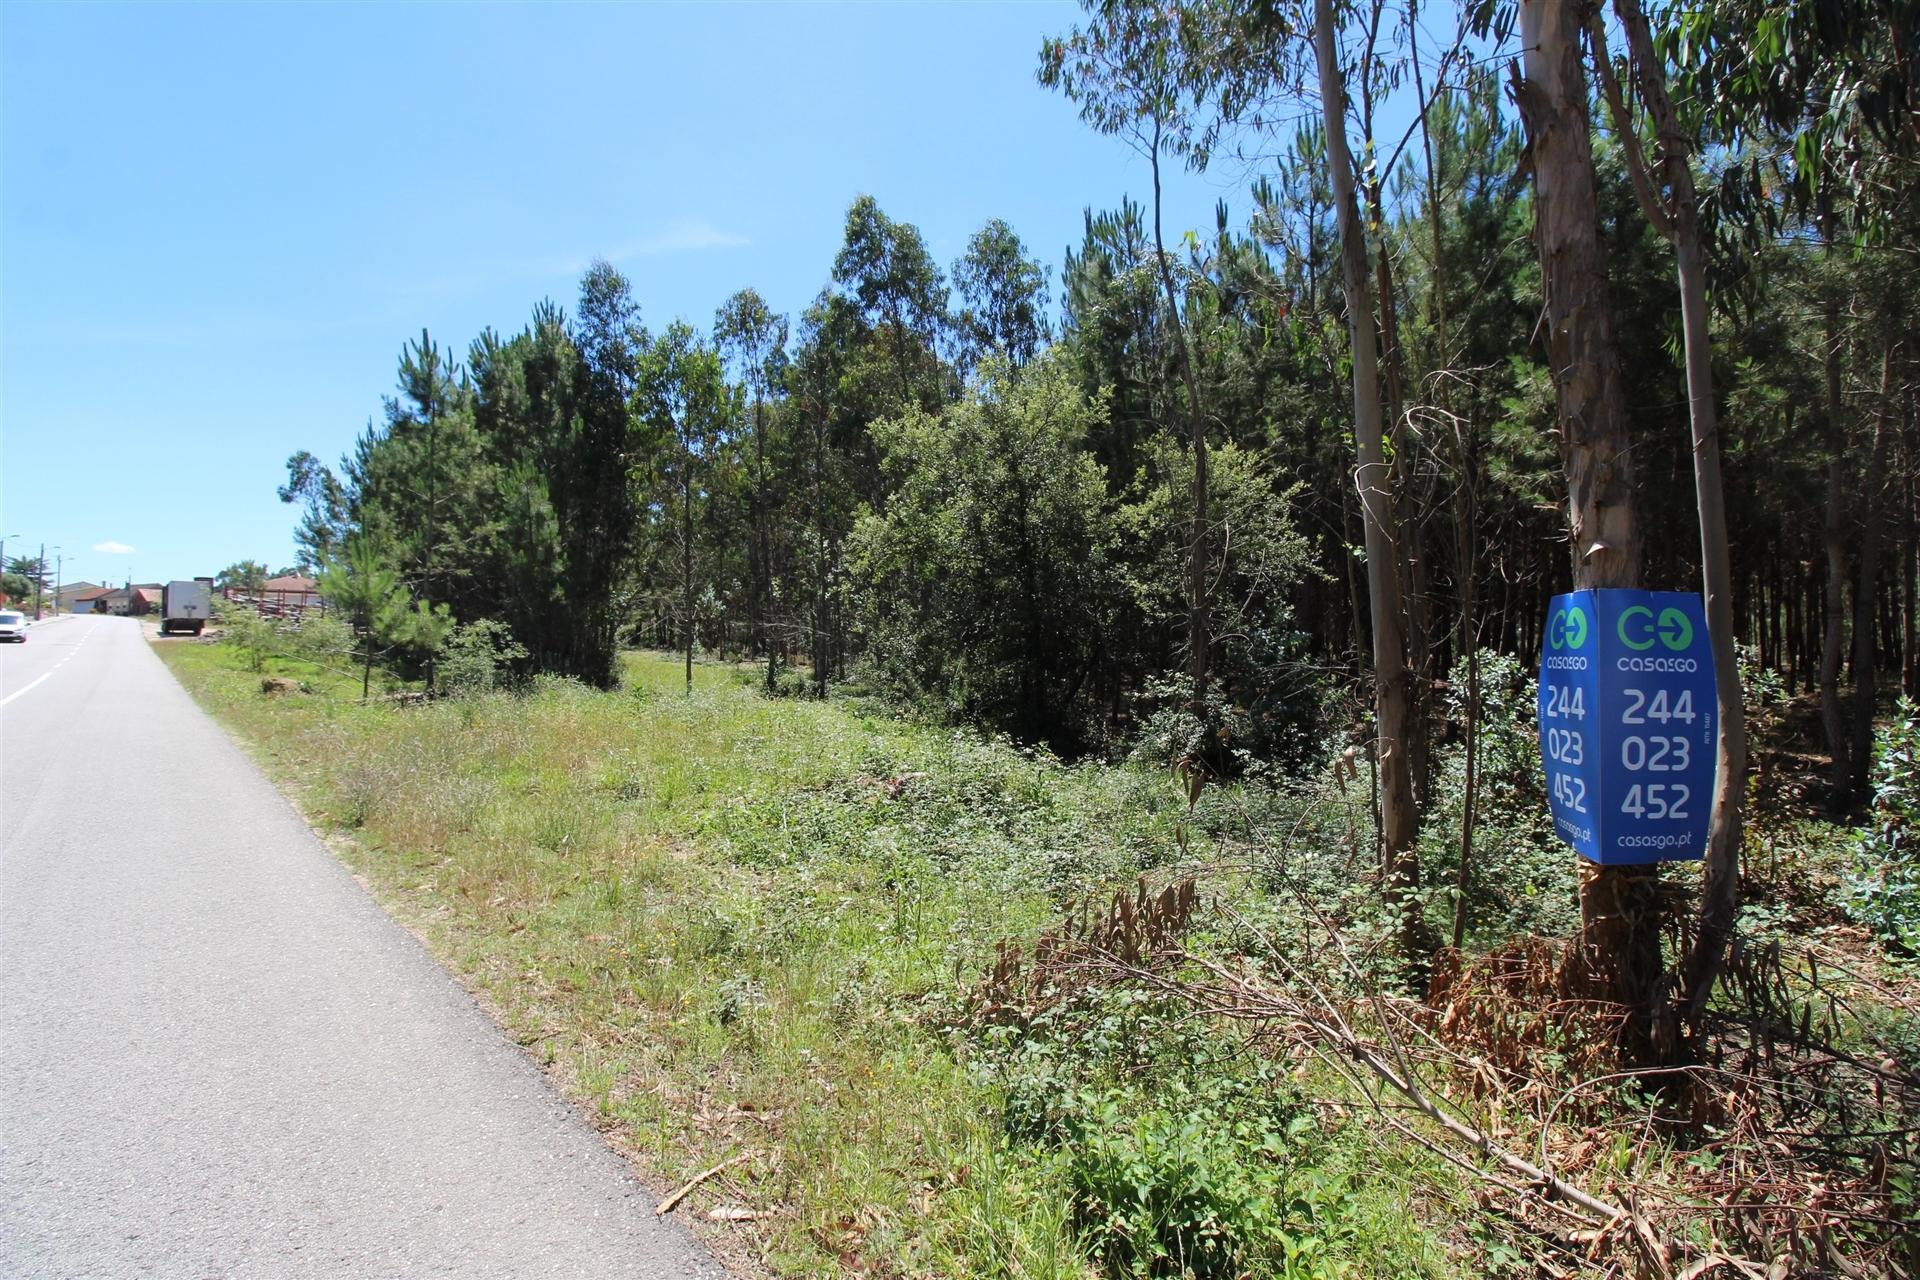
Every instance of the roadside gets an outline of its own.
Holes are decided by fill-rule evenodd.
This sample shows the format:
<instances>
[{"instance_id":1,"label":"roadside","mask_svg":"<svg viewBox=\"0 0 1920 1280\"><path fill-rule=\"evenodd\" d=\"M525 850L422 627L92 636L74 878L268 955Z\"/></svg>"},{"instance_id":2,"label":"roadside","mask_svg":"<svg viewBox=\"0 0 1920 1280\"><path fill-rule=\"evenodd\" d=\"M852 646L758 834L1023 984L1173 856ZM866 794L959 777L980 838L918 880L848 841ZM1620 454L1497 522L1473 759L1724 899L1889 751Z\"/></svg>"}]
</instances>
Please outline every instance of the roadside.
<instances>
[{"instance_id":1,"label":"roadside","mask_svg":"<svg viewBox=\"0 0 1920 1280\"><path fill-rule=\"evenodd\" d=\"M1463 1189L1440 1161L1339 1118L1321 1125L1230 1036L1123 995L1094 997L1092 1020L1036 1024L1031 1041L966 1016L970 993L1000 946L1058 923L1061 903L1131 881L1205 839L1161 774L1130 768L1081 766L835 703L765 699L723 667L697 667L698 691L685 697L678 660L628 654L624 690L600 693L569 683L419 706L358 702L358 680L277 656L253 671L235 647L166 644L156 650L288 790L395 917L408 923L660 1189L717 1169L676 1210L776 1274L994 1275L1079 1279L1165 1263L1187 1232L1220 1232L1224 1251L1258 1274L1283 1239L1341 1265L1411 1276L1466 1276L1479 1254ZM1149 1202L1199 1216L1150 1222ZM1141 1160L1137 1192L1113 1176Z\"/></svg>"},{"instance_id":2,"label":"roadside","mask_svg":"<svg viewBox=\"0 0 1920 1280\"><path fill-rule=\"evenodd\" d=\"M35 679L9 691L0 746L0 1110L8 1119L0 1166L0 1272L10 1276L158 1275L287 1276L392 1275L718 1277L722 1272L680 1228L652 1216L653 1200L424 949L388 918L169 675L135 622L105 617L63 623L45 655L9 654Z\"/></svg>"}]
</instances>

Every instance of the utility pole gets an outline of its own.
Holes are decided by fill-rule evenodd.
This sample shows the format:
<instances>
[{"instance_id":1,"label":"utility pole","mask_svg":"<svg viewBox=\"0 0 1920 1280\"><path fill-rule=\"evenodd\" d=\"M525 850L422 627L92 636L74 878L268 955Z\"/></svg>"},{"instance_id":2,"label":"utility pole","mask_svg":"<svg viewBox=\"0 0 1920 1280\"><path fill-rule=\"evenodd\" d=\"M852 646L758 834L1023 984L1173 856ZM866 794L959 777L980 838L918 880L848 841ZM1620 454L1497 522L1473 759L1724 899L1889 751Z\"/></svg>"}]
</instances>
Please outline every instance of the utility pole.
<instances>
[{"instance_id":1,"label":"utility pole","mask_svg":"<svg viewBox=\"0 0 1920 1280\"><path fill-rule=\"evenodd\" d=\"M56 554L56 565L55 614L58 615L60 611L60 599L62 576L63 558L60 554L61 546L56 546L54 550Z\"/></svg>"},{"instance_id":2,"label":"utility pole","mask_svg":"<svg viewBox=\"0 0 1920 1280\"><path fill-rule=\"evenodd\" d=\"M38 561L34 578L35 596L35 620L39 621L43 615L43 588L45 545L43 541L40 545Z\"/></svg>"}]
</instances>

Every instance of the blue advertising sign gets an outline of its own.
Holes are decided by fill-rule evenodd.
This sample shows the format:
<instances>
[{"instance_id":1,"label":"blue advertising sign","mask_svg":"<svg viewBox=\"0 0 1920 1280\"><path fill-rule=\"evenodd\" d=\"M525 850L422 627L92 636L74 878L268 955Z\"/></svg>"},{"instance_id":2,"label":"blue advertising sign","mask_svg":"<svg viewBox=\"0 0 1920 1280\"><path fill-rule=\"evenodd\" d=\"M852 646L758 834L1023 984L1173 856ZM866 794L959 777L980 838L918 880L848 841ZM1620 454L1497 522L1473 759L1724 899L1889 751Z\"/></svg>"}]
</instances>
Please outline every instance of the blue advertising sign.
<instances>
[{"instance_id":1,"label":"blue advertising sign","mask_svg":"<svg viewBox=\"0 0 1920 1280\"><path fill-rule=\"evenodd\" d=\"M1596 588L1553 597L1542 647L1538 702L1539 735L1555 832L1582 856L1600 865L1629 865L1704 857L1717 763L1715 675L1702 601L1695 593Z\"/></svg>"}]
</instances>

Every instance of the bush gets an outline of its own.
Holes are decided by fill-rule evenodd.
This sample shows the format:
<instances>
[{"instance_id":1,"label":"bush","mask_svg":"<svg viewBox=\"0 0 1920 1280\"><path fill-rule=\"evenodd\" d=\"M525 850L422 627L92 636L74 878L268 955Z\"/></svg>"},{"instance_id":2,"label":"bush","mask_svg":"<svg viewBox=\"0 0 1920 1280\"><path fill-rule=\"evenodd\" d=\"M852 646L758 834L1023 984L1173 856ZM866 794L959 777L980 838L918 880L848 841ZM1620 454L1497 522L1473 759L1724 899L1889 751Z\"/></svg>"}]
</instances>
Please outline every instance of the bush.
<instances>
[{"instance_id":1,"label":"bush","mask_svg":"<svg viewBox=\"0 0 1920 1280\"><path fill-rule=\"evenodd\" d=\"M1255 739L1254 723L1247 711L1220 695L1218 683L1210 686L1204 705L1195 706L1190 676L1181 675L1165 679L1150 679L1139 698L1147 709L1132 756L1136 763L1163 767L1180 764L1199 765L1212 777L1238 778L1253 762L1256 756L1249 746Z\"/></svg>"},{"instance_id":2,"label":"bush","mask_svg":"<svg viewBox=\"0 0 1920 1280\"><path fill-rule=\"evenodd\" d=\"M1573 854L1553 833L1539 749L1536 717L1537 681L1514 657L1484 650L1480 654L1480 702L1477 735L1476 798L1467 913L1473 931L1483 939L1498 940L1529 932L1561 937L1578 928L1577 871ZM1436 752L1431 790L1433 800L1423 821L1421 851L1430 884L1452 886L1459 866L1459 837L1464 797L1465 735ZM1468 682L1464 656L1450 677L1448 716L1464 723ZM1451 930L1451 894L1445 902L1446 918L1434 921L1436 929Z\"/></svg>"},{"instance_id":3,"label":"bush","mask_svg":"<svg viewBox=\"0 0 1920 1280\"><path fill-rule=\"evenodd\" d=\"M1075 1198L1080 1230L1112 1276L1191 1276L1198 1280L1234 1280L1283 1239L1285 1138L1260 1116L1220 1114L1204 1106L1177 1110L1155 1107L1130 1116L1123 1094L1082 1097L1076 1132L1068 1146L1068 1181Z\"/></svg>"},{"instance_id":4,"label":"bush","mask_svg":"<svg viewBox=\"0 0 1920 1280\"><path fill-rule=\"evenodd\" d=\"M280 628L279 634L284 653L328 668L345 662L351 657L354 644L354 632L338 614L311 612L304 615L296 626Z\"/></svg>"},{"instance_id":5,"label":"bush","mask_svg":"<svg viewBox=\"0 0 1920 1280\"><path fill-rule=\"evenodd\" d=\"M1895 946L1911 953L1920 953L1920 707L1904 697L1897 706L1893 720L1877 735L1874 756L1874 793L1869 823L1854 847L1854 865L1844 884L1848 913Z\"/></svg>"},{"instance_id":6,"label":"bush","mask_svg":"<svg viewBox=\"0 0 1920 1280\"><path fill-rule=\"evenodd\" d=\"M252 673L264 672L269 659L283 653L284 639L279 624L244 608L237 608L225 612L221 619L226 643L239 649Z\"/></svg>"},{"instance_id":7,"label":"bush","mask_svg":"<svg viewBox=\"0 0 1920 1280\"><path fill-rule=\"evenodd\" d=\"M506 624L494 619L480 619L460 625L451 631L439 647L437 677L442 692L451 697L468 697L502 687L516 666L528 657L527 650L519 644Z\"/></svg>"}]
</instances>

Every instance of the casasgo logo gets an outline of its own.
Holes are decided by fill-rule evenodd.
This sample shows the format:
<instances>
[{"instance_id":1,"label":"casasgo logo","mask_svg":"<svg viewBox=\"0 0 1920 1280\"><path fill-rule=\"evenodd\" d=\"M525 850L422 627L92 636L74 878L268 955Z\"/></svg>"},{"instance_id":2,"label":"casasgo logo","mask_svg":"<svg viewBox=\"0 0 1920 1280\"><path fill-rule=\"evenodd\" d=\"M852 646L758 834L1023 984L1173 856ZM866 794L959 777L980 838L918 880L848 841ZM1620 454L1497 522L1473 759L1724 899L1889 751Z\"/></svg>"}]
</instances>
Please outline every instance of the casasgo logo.
<instances>
[{"instance_id":1,"label":"casasgo logo","mask_svg":"<svg viewBox=\"0 0 1920 1280\"><path fill-rule=\"evenodd\" d=\"M1548 647L1553 650L1581 647L1587 639L1589 626L1585 611L1577 606L1554 610L1550 618L1547 631Z\"/></svg>"},{"instance_id":2,"label":"casasgo logo","mask_svg":"<svg viewBox=\"0 0 1920 1280\"><path fill-rule=\"evenodd\" d=\"M1656 619L1652 608L1638 604L1621 612L1617 624L1617 633L1620 641L1632 650L1643 652L1652 648L1658 642L1672 652L1683 652L1692 643L1693 625L1681 610L1671 607L1662 609Z\"/></svg>"}]
</instances>

